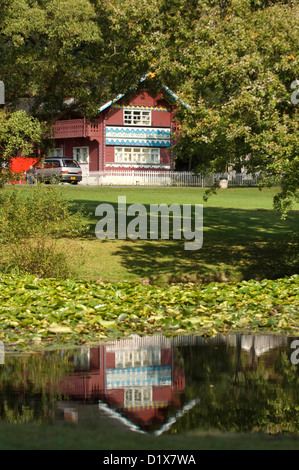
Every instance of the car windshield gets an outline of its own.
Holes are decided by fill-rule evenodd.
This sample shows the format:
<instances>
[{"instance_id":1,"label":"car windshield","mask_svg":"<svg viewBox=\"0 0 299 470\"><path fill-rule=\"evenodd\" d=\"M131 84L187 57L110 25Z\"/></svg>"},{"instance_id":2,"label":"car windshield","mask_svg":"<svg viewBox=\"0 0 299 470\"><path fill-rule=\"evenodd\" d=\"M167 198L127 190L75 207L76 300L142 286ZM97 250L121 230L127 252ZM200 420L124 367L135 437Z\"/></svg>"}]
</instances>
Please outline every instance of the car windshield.
<instances>
[{"instance_id":1,"label":"car windshield","mask_svg":"<svg viewBox=\"0 0 299 470\"><path fill-rule=\"evenodd\" d=\"M79 167L79 165L76 161L72 160L63 160L63 166L68 167Z\"/></svg>"}]
</instances>

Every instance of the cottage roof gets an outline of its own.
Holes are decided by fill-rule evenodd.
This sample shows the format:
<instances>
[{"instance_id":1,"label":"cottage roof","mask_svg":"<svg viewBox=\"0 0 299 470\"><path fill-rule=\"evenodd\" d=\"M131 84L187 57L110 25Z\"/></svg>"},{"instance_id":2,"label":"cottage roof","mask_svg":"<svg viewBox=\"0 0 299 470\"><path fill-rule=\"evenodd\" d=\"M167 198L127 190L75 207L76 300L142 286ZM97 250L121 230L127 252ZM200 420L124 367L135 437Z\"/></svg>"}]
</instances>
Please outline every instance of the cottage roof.
<instances>
[{"instance_id":1,"label":"cottage roof","mask_svg":"<svg viewBox=\"0 0 299 470\"><path fill-rule=\"evenodd\" d=\"M167 99L170 104L174 105L178 103L188 108L190 108L190 106L185 103L173 92L166 86L162 84L161 83L161 88L165 91L167 95ZM114 104L127 95L124 92L123 94L119 94L116 98L105 103L101 105L99 109L98 108L98 113L102 112L113 104ZM153 74L148 74L140 80L140 84L147 80L148 79L153 77Z\"/></svg>"},{"instance_id":2,"label":"cottage roof","mask_svg":"<svg viewBox=\"0 0 299 470\"><path fill-rule=\"evenodd\" d=\"M143 434L149 434L148 432L143 430L130 419L123 415L123 413L120 413L116 410L111 408L103 401L99 400L99 404L98 405L100 410L104 412L112 418L123 423L127 427L131 430ZM176 412L174 416L169 417L166 423L164 424L158 429L153 432L154 435L159 436L170 429L174 423L181 419L183 415L187 413L201 401L197 398L190 401L184 405L182 409Z\"/></svg>"}]
</instances>

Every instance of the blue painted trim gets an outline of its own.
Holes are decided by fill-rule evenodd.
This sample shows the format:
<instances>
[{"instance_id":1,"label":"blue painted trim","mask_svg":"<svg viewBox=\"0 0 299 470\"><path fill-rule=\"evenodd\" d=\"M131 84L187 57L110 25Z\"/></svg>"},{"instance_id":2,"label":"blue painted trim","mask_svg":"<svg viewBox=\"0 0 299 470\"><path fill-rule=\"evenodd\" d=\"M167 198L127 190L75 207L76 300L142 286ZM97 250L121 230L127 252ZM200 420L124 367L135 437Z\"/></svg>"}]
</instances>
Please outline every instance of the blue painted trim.
<instances>
[{"instance_id":1,"label":"blue painted trim","mask_svg":"<svg viewBox=\"0 0 299 470\"><path fill-rule=\"evenodd\" d=\"M106 139L106 145L120 146L124 146L153 147L170 147L170 142L168 141L157 141L137 140L128 140L110 139Z\"/></svg>"}]
</instances>

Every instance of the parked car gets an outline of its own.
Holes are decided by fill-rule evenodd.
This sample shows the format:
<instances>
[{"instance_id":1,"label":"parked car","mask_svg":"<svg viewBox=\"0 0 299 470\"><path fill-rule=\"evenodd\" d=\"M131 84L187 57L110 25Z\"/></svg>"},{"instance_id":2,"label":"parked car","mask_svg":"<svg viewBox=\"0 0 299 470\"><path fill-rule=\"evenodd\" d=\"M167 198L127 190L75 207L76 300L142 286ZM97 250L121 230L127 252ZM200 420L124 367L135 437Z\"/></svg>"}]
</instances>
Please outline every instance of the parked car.
<instances>
[{"instance_id":1,"label":"parked car","mask_svg":"<svg viewBox=\"0 0 299 470\"><path fill-rule=\"evenodd\" d=\"M49 158L46 158L35 163L26 173L26 179L29 184L35 181L54 183L65 182L73 184L77 184L78 182L82 181L82 170L80 166L76 161L71 158L65 157L53 157Z\"/></svg>"}]
</instances>

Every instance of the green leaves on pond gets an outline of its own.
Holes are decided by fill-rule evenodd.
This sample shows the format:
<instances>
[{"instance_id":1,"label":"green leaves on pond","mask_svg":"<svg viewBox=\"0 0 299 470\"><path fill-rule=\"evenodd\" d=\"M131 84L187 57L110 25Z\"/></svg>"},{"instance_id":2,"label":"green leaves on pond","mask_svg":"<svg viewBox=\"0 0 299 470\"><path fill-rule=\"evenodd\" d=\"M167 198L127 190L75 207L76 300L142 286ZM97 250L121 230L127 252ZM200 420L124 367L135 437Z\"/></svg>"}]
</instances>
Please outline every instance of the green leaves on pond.
<instances>
[{"instance_id":1,"label":"green leaves on pond","mask_svg":"<svg viewBox=\"0 0 299 470\"><path fill-rule=\"evenodd\" d=\"M166 335L187 334L203 334L211 336L232 331L270 332L299 335L299 302L298 297L299 275L277 280L245 281L238 283L211 283L207 285L183 284L165 287L144 285L130 282L108 283L73 280L38 279L33 276L6 276L0 277L0 339L7 344L18 344L24 347L31 343L40 344L95 342L102 340L119 338L133 334L144 335L157 333Z\"/></svg>"}]
</instances>

